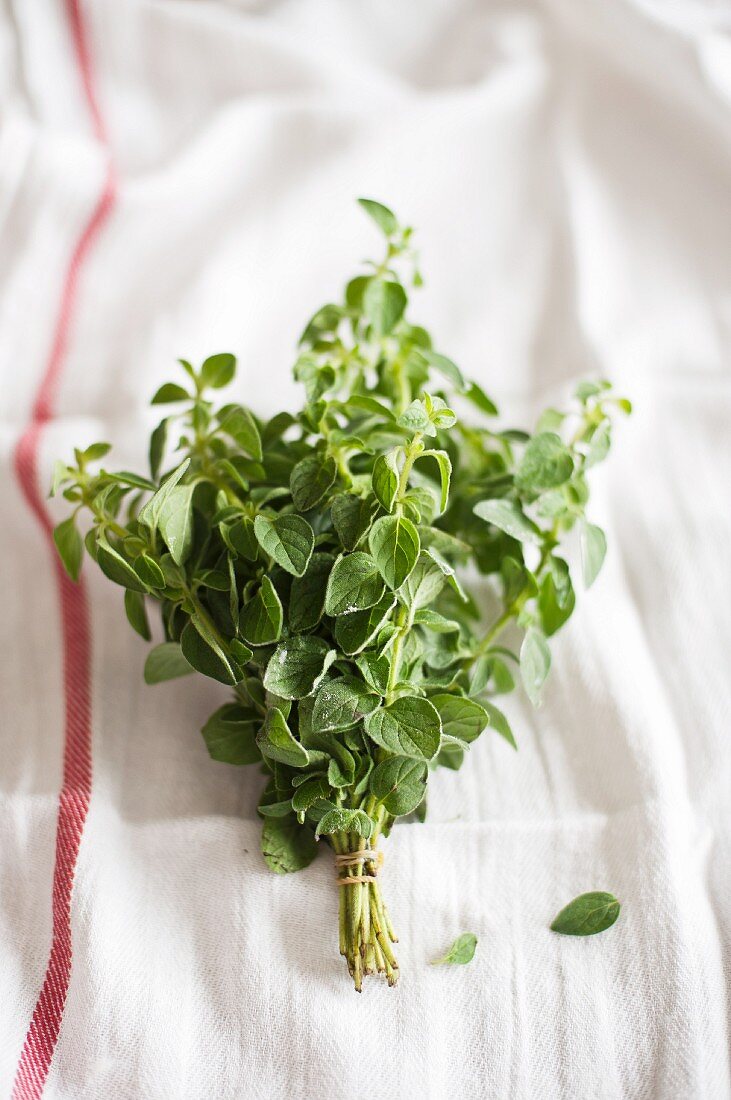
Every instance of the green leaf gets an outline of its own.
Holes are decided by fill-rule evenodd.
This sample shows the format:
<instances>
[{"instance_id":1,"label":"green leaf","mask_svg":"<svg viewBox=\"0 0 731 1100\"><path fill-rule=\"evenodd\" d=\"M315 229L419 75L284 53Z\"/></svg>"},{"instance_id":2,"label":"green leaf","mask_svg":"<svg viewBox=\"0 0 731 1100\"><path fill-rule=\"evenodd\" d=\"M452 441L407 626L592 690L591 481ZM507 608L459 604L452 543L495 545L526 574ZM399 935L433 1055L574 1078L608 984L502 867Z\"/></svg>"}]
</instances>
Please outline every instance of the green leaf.
<instances>
[{"instance_id":1,"label":"green leaf","mask_svg":"<svg viewBox=\"0 0 731 1100\"><path fill-rule=\"evenodd\" d=\"M399 228L398 222L392 211L384 205L372 199L358 198L358 203L379 227L388 238L398 232Z\"/></svg>"},{"instance_id":2,"label":"green leaf","mask_svg":"<svg viewBox=\"0 0 731 1100\"><path fill-rule=\"evenodd\" d=\"M261 461L263 456L259 430L249 410L239 405L228 405L218 411L220 430L235 440L239 447L257 461Z\"/></svg>"},{"instance_id":3,"label":"green leaf","mask_svg":"<svg viewBox=\"0 0 731 1100\"><path fill-rule=\"evenodd\" d=\"M152 589L163 588L166 584L166 580L162 570L156 561L146 554L142 554L133 563L135 570L143 584Z\"/></svg>"},{"instance_id":4,"label":"green leaf","mask_svg":"<svg viewBox=\"0 0 731 1100\"><path fill-rule=\"evenodd\" d=\"M58 459L54 462L52 481L49 493L49 497L54 497L58 492L62 485L71 475L69 468L63 461Z\"/></svg>"},{"instance_id":5,"label":"green leaf","mask_svg":"<svg viewBox=\"0 0 731 1100\"><path fill-rule=\"evenodd\" d=\"M522 542L537 543L541 542L541 534L538 528L524 514L516 502L503 499L497 499L480 502L472 509L477 516L508 534L510 536Z\"/></svg>"},{"instance_id":6,"label":"green leaf","mask_svg":"<svg viewBox=\"0 0 731 1100\"><path fill-rule=\"evenodd\" d=\"M354 834L364 839L368 839L373 831L373 822L363 810L334 808L325 813L318 823L315 833L316 838L322 835L328 835L339 832Z\"/></svg>"},{"instance_id":7,"label":"green leaf","mask_svg":"<svg viewBox=\"0 0 731 1100\"><path fill-rule=\"evenodd\" d=\"M566 622L573 612L575 605L575 597L569 577L569 588L562 607L559 599L554 574L549 572L541 583L538 602L542 628L545 636L551 636Z\"/></svg>"},{"instance_id":8,"label":"green leaf","mask_svg":"<svg viewBox=\"0 0 731 1100\"><path fill-rule=\"evenodd\" d=\"M225 542L234 552L249 561L255 561L259 552L258 541L255 534L254 522L247 516L239 519L229 527L222 525L221 532Z\"/></svg>"},{"instance_id":9,"label":"green leaf","mask_svg":"<svg viewBox=\"0 0 731 1100\"><path fill-rule=\"evenodd\" d=\"M218 389L223 388L231 382L235 374L236 366L236 357L229 353L220 353L209 357L203 362L200 372L200 378L203 386Z\"/></svg>"},{"instance_id":10,"label":"green leaf","mask_svg":"<svg viewBox=\"0 0 731 1100\"><path fill-rule=\"evenodd\" d=\"M599 395L609 388L610 384L602 380L597 381L583 380L577 384L573 394L580 402L586 402L590 397Z\"/></svg>"},{"instance_id":11,"label":"green leaf","mask_svg":"<svg viewBox=\"0 0 731 1100\"><path fill-rule=\"evenodd\" d=\"M422 801L426 792L426 765L422 762L404 756L394 756L378 764L371 775L370 788L375 798L384 805L387 812L394 816L403 816L413 812Z\"/></svg>"},{"instance_id":12,"label":"green leaf","mask_svg":"<svg viewBox=\"0 0 731 1100\"><path fill-rule=\"evenodd\" d=\"M97 550L97 562L106 576L115 583L138 592L146 592L146 588L131 565L127 562L117 550L110 546L105 537L100 535L98 539Z\"/></svg>"},{"instance_id":13,"label":"green leaf","mask_svg":"<svg viewBox=\"0 0 731 1100\"><path fill-rule=\"evenodd\" d=\"M395 449L378 456L374 464L372 475L372 484L375 495L379 502L388 512L392 511L399 485L399 472L396 459L397 452Z\"/></svg>"},{"instance_id":14,"label":"green leaf","mask_svg":"<svg viewBox=\"0 0 731 1100\"><path fill-rule=\"evenodd\" d=\"M327 682L318 690L312 714L312 727L320 732L346 729L353 726L362 718L380 706L381 697L369 691L366 685L352 677L345 677Z\"/></svg>"},{"instance_id":15,"label":"green leaf","mask_svg":"<svg viewBox=\"0 0 731 1100\"><path fill-rule=\"evenodd\" d=\"M298 813L303 814L319 801L329 800L331 790L327 779L323 777L318 777L311 779L307 779L298 786L291 800L293 809Z\"/></svg>"},{"instance_id":16,"label":"green leaf","mask_svg":"<svg viewBox=\"0 0 731 1100\"><path fill-rule=\"evenodd\" d=\"M368 609L378 603L384 592L384 585L373 558L364 552L357 551L337 559L329 577L325 601L325 613L335 616L352 613Z\"/></svg>"},{"instance_id":17,"label":"green leaf","mask_svg":"<svg viewBox=\"0 0 731 1100\"><path fill-rule=\"evenodd\" d=\"M551 661L550 651L542 632L535 627L530 627L527 631L523 640L520 653L520 671L525 690L534 706L539 705L541 689L550 669Z\"/></svg>"},{"instance_id":18,"label":"green leaf","mask_svg":"<svg viewBox=\"0 0 731 1100\"><path fill-rule=\"evenodd\" d=\"M277 592L268 576L264 574L258 593L242 608L239 618L239 627L241 635L252 646L268 645L279 641L283 623L283 608Z\"/></svg>"},{"instance_id":19,"label":"green leaf","mask_svg":"<svg viewBox=\"0 0 731 1100\"><path fill-rule=\"evenodd\" d=\"M305 573L302 577L295 577L292 582L289 604L289 625L292 632L300 632L310 630L317 625L323 615L327 583L334 560L330 554L314 552Z\"/></svg>"},{"instance_id":20,"label":"green leaf","mask_svg":"<svg viewBox=\"0 0 731 1100\"><path fill-rule=\"evenodd\" d=\"M191 667L209 677L225 684L232 685L238 683L242 675L241 669L223 650L208 628L196 617L192 617L190 622L183 629L180 641L181 651Z\"/></svg>"},{"instance_id":21,"label":"green leaf","mask_svg":"<svg viewBox=\"0 0 731 1100\"><path fill-rule=\"evenodd\" d=\"M348 410L352 408L365 411L391 422L395 422L396 418L389 407L377 399L369 395L355 394L349 397L345 406Z\"/></svg>"},{"instance_id":22,"label":"green leaf","mask_svg":"<svg viewBox=\"0 0 731 1100\"><path fill-rule=\"evenodd\" d=\"M337 617L335 625L335 639L339 648L347 655L352 656L359 653L369 645L375 638L388 618L396 603L395 598L388 594L370 609Z\"/></svg>"},{"instance_id":23,"label":"green leaf","mask_svg":"<svg viewBox=\"0 0 731 1100\"><path fill-rule=\"evenodd\" d=\"M372 652L365 652L356 657L356 663L365 681L376 692L384 697L388 692L388 684L390 668L389 656Z\"/></svg>"},{"instance_id":24,"label":"green leaf","mask_svg":"<svg viewBox=\"0 0 731 1100\"><path fill-rule=\"evenodd\" d=\"M451 461L447 453L442 450L425 450L419 456L419 460L431 456L437 463L439 468L441 483L440 515L446 510L448 501L452 471Z\"/></svg>"},{"instance_id":25,"label":"green leaf","mask_svg":"<svg viewBox=\"0 0 731 1100\"><path fill-rule=\"evenodd\" d=\"M432 436L437 434L423 400L415 399L404 411L398 419L398 424L413 434L419 433Z\"/></svg>"},{"instance_id":26,"label":"green leaf","mask_svg":"<svg viewBox=\"0 0 731 1100\"><path fill-rule=\"evenodd\" d=\"M441 724L438 711L428 700L420 698L403 696L389 706L380 708L365 718L366 733L380 746L395 754L423 760L432 760L440 748Z\"/></svg>"},{"instance_id":27,"label":"green leaf","mask_svg":"<svg viewBox=\"0 0 731 1100\"><path fill-rule=\"evenodd\" d=\"M124 595L125 612L129 623L140 636L148 642L151 638L151 634L145 606L144 596L139 592L126 588Z\"/></svg>"},{"instance_id":28,"label":"green leaf","mask_svg":"<svg viewBox=\"0 0 731 1100\"><path fill-rule=\"evenodd\" d=\"M429 349L420 349L420 355L426 360L429 365L443 375L447 380L451 382L460 393L464 393L467 389L467 385L461 372L455 363L450 359Z\"/></svg>"},{"instance_id":29,"label":"green leaf","mask_svg":"<svg viewBox=\"0 0 731 1100\"><path fill-rule=\"evenodd\" d=\"M464 395L472 404L486 415L491 416L498 416L498 408L477 383L471 382Z\"/></svg>"},{"instance_id":30,"label":"green leaf","mask_svg":"<svg viewBox=\"0 0 731 1100\"><path fill-rule=\"evenodd\" d=\"M311 636L294 636L281 643L275 651L268 663L264 679L264 685L267 691L282 698L291 700L303 698L313 693L323 678L336 657L336 652L328 647L327 642L320 638Z\"/></svg>"},{"instance_id":31,"label":"green leaf","mask_svg":"<svg viewBox=\"0 0 731 1100\"><path fill-rule=\"evenodd\" d=\"M419 555L415 566L411 573L398 592L399 600L411 609L417 609L432 604L444 586L446 577L429 552L422 551Z\"/></svg>"},{"instance_id":32,"label":"green leaf","mask_svg":"<svg viewBox=\"0 0 731 1100\"><path fill-rule=\"evenodd\" d=\"M448 583L456 593L461 601L466 604L471 600L465 592L454 567L448 562L434 546L430 546L426 551L427 556L433 561L446 579Z\"/></svg>"},{"instance_id":33,"label":"green leaf","mask_svg":"<svg viewBox=\"0 0 731 1100\"><path fill-rule=\"evenodd\" d=\"M441 957L433 961L431 965L452 965L454 964L463 965L467 964L473 960L478 940L474 933L464 933L457 938L445 954Z\"/></svg>"},{"instance_id":34,"label":"green leaf","mask_svg":"<svg viewBox=\"0 0 731 1100\"><path fill-rule=\"evenodd\" d=\"M337 475L337 467L333 458L321 453L316 453L301 459L293 468L290 479L290 488L295 506L300 511L309 511L322 501L334 483Z\"/></svg>"},{"instance_id":35,"label":"green leaf","mask_svg":"<svg viewBox=\"0 0 731 1100\"><path fill-rule=\"evenodd\" d=\"M173 487L167 495L161 508L158 523L158 528L176 564L182 565L189 555L192 548L193 536L193 496L196 486L192 484L179 485Z\"/></svg>"},{"instance_id":36,"label":"green leaf","mask_svg":"<svg viewBox=\"0 0 731 1100\"><path fill-rule=\"evenodd\" d=\"M560 911L550 926L551 930L564 935L585 936L597 934L611 927L617 920L621 907L620 903L611 893L601 892L588 892L577 897Z\"/></svg>"},{"instance_id":37,"label":"green leaf","mask_svg":"<svg viewBox=\"0 0 731 1100\"><path fill-rule=\"evenodd\" d=\"M156 405L191 400L191 395L180 385L173 383L164 383L156 392L151 401L151 405Z\"/></svg>"},{"instance_id":38,"label":"green leaf","mask_svg":"<svg viewBox=\"0 0 731 1100\"><path fill-rule=\"evenodd\" d=\"M503 712L496 707L493 703L483 700L482 705L488 715L490 727L500 734L507 742L513 748L517 751L518 747L511 728L506 717Z\"/></svg>"},{"instance_id":39,"label":"green leaf","mask_svg":"<svg viewBox=\"0 0 731 1100\"><path fill-rule=\"evenodd\" d=\"M262 855L270 870L278 874L292 873L307 867L314 859L317 853L317 847L312 829L282 818L267 818L263 825L261 840Z\"/></svg>"},{"instance_id":40,"label":"green leaf","mask_svg":"<svg viewBox=\"0 0 731 1100\"><path fill-rule=\"evenodd\" d=\"M526 447L516 474L516 485L522 490L538 492L554 488L567 482L573 473L574 465L571 453L558 434L551 432L542 432L532 437Z\"/></svg>"},{"instance_id":41,"label":"green leaf","mask_svg":"<svg viewBox=\"0 0 731 1100\"><path fill-rule=\"evenodd\" d=\"M484 707L471 699L455 695L439 694L431 696L429 700L439 713L443 735L468 743L474 742L488 724L489 717Z\"/></svg>"},{"instance_id":42,"label":"green leaf","mask_svg":"<svg viewBox=\"0 0 731 1100\"><path fill-rule=\"evenodd\" d=\"M65 569L72 580L77 582L83 559L84 544L75 524L75 518L71 516L56 526L53 532L53 536L56 547Z\"/></svg>"},{"instance_id":43,"label":"green leaf","mask_svg":"<svg viewBox=\"0 0 731 1100\"><path fill-rule=\"evenodd\" d=\"M399 283L381 278L374 278L368 283L363 296L363 312L377 336L384 336L390 334L403 315L407 304L407 296L405 290Z\"/></svg>"},{"instance_id":44,"label":"green leaf","mask_svg":"<svg viewBox=\"0 0 731 1100\"><path fill-rule=\"evenodd\" d=\"M212 760L237 765L247 765L259 762L261 758L261 753L256 742L256 734L261 722L256 712L235 703L228 703L214 712L203 727L201 731Z\"/></svg>"},{"instance_id":45,"label":"green leaf","mask_svg":"<svg viewBox=\"0 0 731 1100\"><path fill-rule=\"evenodd\" d=\"M581 532L581 553L583 578L585 587L589 588L595 581L601 569L605 559L607 548L606 537L602 529L585 521L582 525Z\"/></svg>"},{"instance_id":46,"label":"green leaf","mask_svg":"<svg viewBox=\"0 0 731 1100\"><path fill-rule=\"evenodd\" d=\"M157 529L162 510L170 494L186 472L190 464L190 459L186 458L169 476L141 510L138 516L138 522L152 530Z\"/></svg>"},{"instance_id":47,"label":"green leaf","mask_svg":"<svg viewBox=\"0 0 731 1100\"><path fill-rule=\"evenodd\" d=\"M459 623L427 608L416 610L413 617L413 621L415 625L423 626L438 633L454 633L459 631Z\"/></svg>"},{"instance_id":48,"label":"green leaf","mask_svg":"<svg viewBox=\"0 0 731 1100\"><path fill-rule=\"evenodd\" d=\"M165 642L154 647L148 654L144 668L144 680L149 685L159 683L191 674L193 669L183 656L180 645L174 642Z\"/></svg>"},{"instance_id":49,"label":"green leaf","mask_svg":"<svg viewBox=\"0 0 731 1100\"><path fill-rule=\"evenodd\" d=\"M164 418L153 431L150 439L149 454L149 461L151 476L154 480L157 480L167 444L169 422L168 418Z\"/></svg>"},{"instance_id":50,"label":"green leaf","mask_svg":"<svg viewBox=\"0 0 731 1100\"><path fill-rule=\"evenodd\" d=\"M106 456L111 450L111 444L104 442L97 442L92 444L83 451L83 458L85 463L97 461Z\"/></svg>"},{"instance_id":51,"label":"green leaf","mask_svg":"<svg viewBox=\"0 0 731 1100\"><path fill-rule=\"evenodd\" d=\"M282 514L272 517L259 514L254 521L254 530L257 540L264 551L269 555L287 572L295 576L303 576L310 560L314 545L314 533L309 523L300 515Z\"/></svg>"},{"instance_id":52,"label":"green leaf","mask_svg":"<svg viewBox=\"0 0 731 1100\"><path fill-rule=\"evenodd\" d=\"M331 515L335 529L345 550L353 551L370 524L371 514L371 508L368 501L349 493L344 493L334 499L331 508Z\"/></svg>"},{"instance_id":53,"label":"green leaf","mask_svg":"<svg viewBox=\"0 0 731 1100\"><path fill-rule=\"evenodd\" d=\"M277 706L268 710L264 724L257 738L257 744L263 756L288 766L296 768L306 767L309 763L309 755L307 751L293 736L282 711Z\"/></svg>"},{"instance_id":54,"label":"green leaf","mask_svg":"<svg viewBox=\"0 0 731 1100\"><path fill-rule=\"evenodd\" d=\"M465 759L465 749L456 744L450 742L442 746L434 764L434 766L447 768L456 771L460 769Z\"/></svg>"},{"instance_id":55,"label":"green leaf","mask_svg":"<svg viewBox=\"0 0 731 1100\"><path fill-rule=\"evenodd\" d=\"M384 516L373 525L369 538L369 546L379 572L388 586L393 590L400 588L407 578L416 564L420 551L420 543L418 531L411 521L401 516Z\"/></svg>"},{"instance_id":56,"label":"green leaf","mask_svg":"<svg viewBox=\"0 0 731 1100\"><path fill-rule=\"evenodd\" d=\"M587 469L602 462L608 455L611 445L611 424L607 421L598 427L596 431L592 435L585 461L585 466Z\"/></svg>"}]
</instances>

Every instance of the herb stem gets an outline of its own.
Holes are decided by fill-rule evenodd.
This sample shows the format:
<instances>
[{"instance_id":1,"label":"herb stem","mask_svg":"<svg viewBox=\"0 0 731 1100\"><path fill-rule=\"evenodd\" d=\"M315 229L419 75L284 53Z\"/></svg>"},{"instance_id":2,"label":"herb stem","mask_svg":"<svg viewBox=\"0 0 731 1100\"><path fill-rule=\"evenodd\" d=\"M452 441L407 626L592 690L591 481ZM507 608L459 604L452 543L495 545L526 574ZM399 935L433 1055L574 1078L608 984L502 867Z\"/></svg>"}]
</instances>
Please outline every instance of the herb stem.
<instances>
[{"instance_id":1,"label":"herb stem","mask_svg":"<svg viewBox=\"0 0 731 1100\"><path fill-rule=\"evenodd\" d=\"M394 690L398 680L402 646L408 626L408 614L405 607L399 606L395 618L395 623L399 628L393 645L387 686L386 703L387 707L393 700Z\"/></svg>"}]
</instances>

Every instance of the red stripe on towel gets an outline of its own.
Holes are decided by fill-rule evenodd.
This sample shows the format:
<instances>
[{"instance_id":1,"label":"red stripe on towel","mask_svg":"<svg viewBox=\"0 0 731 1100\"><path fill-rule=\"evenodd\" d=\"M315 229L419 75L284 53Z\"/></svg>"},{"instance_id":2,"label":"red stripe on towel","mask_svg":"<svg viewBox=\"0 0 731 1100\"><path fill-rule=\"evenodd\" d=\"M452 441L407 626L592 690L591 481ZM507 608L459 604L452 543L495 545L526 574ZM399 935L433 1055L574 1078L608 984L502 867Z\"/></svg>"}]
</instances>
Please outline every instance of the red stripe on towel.
<instances>
[{"instance_id":1,"label":"red stripe on towel","mask_svg":"<svg viewBox=\"0 0 731 1100\"><path fill-rule=\"evenodd\" d=\"M70 981L72 957L71 924L71 898L79 849L90 800L92 787L90 624L85 584L70 582L59 560L52 538L52 521L44 503L45 493L39 485L38 455L44 425L53 417L58 386L66 358L69 336L76 315L79 275L99 233L114 207L116 191L115 172L110 160L103 191L73 250L66 273L50 353L34 404L31 419L15 449L15 469L24 498L39 523L52 558L59 597L63 642L63 677L65 708L63 775L59 800L52 891L52 940L44 981L28 1028L13 1087L12 1100L38 1100L42 1095L58 1038ZM78 67L96 138L106 145L105 131L95 95L88 43L79 0L65 0Z\"/></svg>"}]
</instances>

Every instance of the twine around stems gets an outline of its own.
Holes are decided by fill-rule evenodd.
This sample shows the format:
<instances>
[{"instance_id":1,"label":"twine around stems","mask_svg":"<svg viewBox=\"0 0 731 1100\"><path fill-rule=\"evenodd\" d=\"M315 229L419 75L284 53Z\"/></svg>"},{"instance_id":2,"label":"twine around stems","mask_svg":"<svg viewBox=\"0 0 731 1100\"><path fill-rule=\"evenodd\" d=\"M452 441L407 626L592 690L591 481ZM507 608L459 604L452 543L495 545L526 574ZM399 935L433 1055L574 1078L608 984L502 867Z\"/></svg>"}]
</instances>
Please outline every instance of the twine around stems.
<instances>
[{"instance_id":1,"label":"twine around stems","mask_svg":"<svg viewBox=\"0 0 731 1100\"><path fill-rule=\"evenodd\" d=\"M343 886L375 882L379 870L383 863L384 856L382 850L364 850L357 852L335 854L334 859L338 886ZM341 870L365 862L375 864L372 873L354 876L338 877Z\"/></svg>"}]
</instances>

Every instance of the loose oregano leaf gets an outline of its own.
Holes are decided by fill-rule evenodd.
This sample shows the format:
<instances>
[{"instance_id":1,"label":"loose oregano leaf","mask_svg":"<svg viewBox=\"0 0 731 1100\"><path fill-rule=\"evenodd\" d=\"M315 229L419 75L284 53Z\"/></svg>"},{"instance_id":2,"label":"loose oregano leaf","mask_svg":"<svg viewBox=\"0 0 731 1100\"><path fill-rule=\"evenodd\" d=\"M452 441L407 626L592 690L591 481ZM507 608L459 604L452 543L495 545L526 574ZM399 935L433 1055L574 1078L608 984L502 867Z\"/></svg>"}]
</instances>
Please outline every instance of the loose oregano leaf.
<instances>
[{"instance_id":1,"label":"loose oregano leaf","mask_svg":"<svg viewBox=\"0 0 731 1100\"><path fill-rule=\"evenodd\" d=\"M564 935L585 936L597 934L611 927L616 922L622 906L612 894L604 892L588 892L577 897L560 911L550 926L551 930Z\"/></svg>"},{"instance_id":2,"label":"loose oregano leaf","mask_svg":"<svg viewBox=\"0 0 731 1100\"><path fill-rule=\"evenodd\" d=\"M474 956L478 940L474 933L462 933L453 943L446 953L441 957L433 960L432 965L465 965L472 961Z\"/></svg>"}]
</instances>

